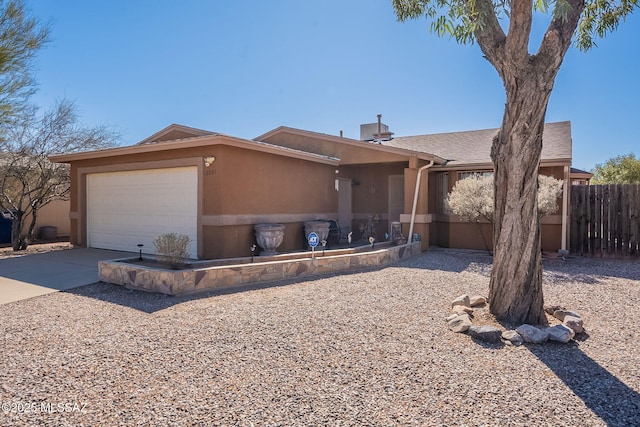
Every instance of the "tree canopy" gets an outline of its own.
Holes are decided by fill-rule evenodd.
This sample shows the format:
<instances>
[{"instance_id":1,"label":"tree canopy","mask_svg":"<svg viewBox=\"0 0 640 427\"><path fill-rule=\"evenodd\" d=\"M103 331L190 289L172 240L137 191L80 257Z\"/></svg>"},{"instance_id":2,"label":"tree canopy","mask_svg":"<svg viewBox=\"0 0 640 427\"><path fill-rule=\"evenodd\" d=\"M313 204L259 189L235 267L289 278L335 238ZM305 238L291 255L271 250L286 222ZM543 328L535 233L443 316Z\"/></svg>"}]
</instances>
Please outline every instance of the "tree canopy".
<instances>
[{"instance_id":1,"label":"tree canopy","mask_svg":"<svg viewBox=\"0 0 640 427\"><path fill-rule=\"evenodd\" d=\"M4 1L0 0L0 126L6 125L27 106L28 97L34 92L35 82L32 66L32 61L39 50L49 39L49 28L28 15L23 2L19 0Z\"/></svg>"},{"instance_id":2,"label":"tree canopy","mask_svg":"<svg viewBox=\"0 0 640 427\"><path fill-rule=\"evenodd\" d=\"M609 33L616 30L620 22L638 6L638 0L620 0L614 1L592 0L534 0L515 2L500 0L392 0L398 19L402 21L423 16L429 18L431 31L440 36L449 36L463 44L475 42L486 31L499 24L499 20L503 22L511 22L510 29L516 24L524 24L526 33L530 33L531 13L537 11L545 13L551 11L553 20L549 28L569 19L569 14L583 3L582 11L575 34L575 46L582 50L587 50L596 45L596 39L605 37ZM529 10L527 21L511 20L513 9L519 7L516 3L524 4Z\"/></svg>"},{"instance_id":3,"label":"tree canopy","mask_svg":"<svg viewBox=\"0 0 640 427\"><path fill-rule=\"evenodd\" d=\"M64 100L40 116L35 108L28 111L8 129L4 141L0 141L0 207L13 214L12 243L14 250L24 250L30 242L36 224L38 210L54 201L67 199L70 191L69 165L53 163L48 159L49 155L98 149L112 146L118 137L117 133L105 126L89 127L80 124L72 102ZM31 220L29 225L24 224L28 216Z\"/></svg>"},{"instance_id":4,"label":"tree canopy","mask_svg":"<svg viewBox=\"0 0 640 427\"><path fill-rule=\"evenodd\" d=\"M636 159L635 154L619 155L611 159L602 164L597 164L592 172L593 176L590 183L597 184L609 184L632 183L640 183L640 159Z\"/></svg>"}]
</instances>

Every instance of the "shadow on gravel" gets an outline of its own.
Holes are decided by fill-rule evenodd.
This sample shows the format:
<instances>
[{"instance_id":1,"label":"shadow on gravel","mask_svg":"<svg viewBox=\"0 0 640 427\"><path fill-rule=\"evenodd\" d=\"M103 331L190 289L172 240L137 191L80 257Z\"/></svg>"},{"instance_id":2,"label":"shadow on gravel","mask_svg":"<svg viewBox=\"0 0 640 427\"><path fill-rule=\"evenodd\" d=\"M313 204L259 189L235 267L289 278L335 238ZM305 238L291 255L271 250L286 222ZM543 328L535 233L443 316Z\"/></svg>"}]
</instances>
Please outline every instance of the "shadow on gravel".
<instances>
[{"instance_id":1,"label":"shadow on gravel","mask_svg":"<svg viewBox=\"0 0 640 427\"><path fill-rule=\"evenodd\" d=\"M612 277L631 280L638 280L640 277L640 263L633 260L593 258L575 257L571 257L566 260L557 259L544 261L543 266L545 276L570 282L577 282L587 284L598 284L603 282L607 278Z\"/></svg>"},{"instance_id":2,"label":"shadow on gravel","mask_svg":"<svg viewBox=\"0 0 640 427\"><path fill-rule=\"evenodd\" d=\"M101 282L66 290L65 293L94 299L126 307L150 314L190 301L217 296L233 294L269 288L282 287L308 281L319 280L347 274L356 274L371 271L376 271L376 269L359 269L344 273L330 273L304 278L272 281L236 286L215 290L208 290L184 296L175 296L130 289L117 285Z\"/></svg>"},{"instance_id":3,"label":"shadow on gravel","mask_svg":"<svg viewBox=\"0 0 640 427\"><path fill-rule=\"evenodd\" d=\"M609 426L624 426L639 425L640 419L640 394L628 386L584 353L577 344L555 345L546 344L538 346L527 346L528 350L540 360L560 378L571 391L584 402L586 406ZM561 399L561 395L553 398Z\"/></svg>"}]
</instances>

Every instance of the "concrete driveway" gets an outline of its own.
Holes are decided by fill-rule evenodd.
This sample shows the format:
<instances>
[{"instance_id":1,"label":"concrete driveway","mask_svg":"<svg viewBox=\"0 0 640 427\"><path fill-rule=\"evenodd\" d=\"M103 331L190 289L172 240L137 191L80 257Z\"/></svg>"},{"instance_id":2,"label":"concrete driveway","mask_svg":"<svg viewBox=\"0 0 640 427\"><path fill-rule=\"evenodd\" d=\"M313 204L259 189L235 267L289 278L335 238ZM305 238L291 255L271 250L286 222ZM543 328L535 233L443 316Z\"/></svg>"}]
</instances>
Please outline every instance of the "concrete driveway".
<instances>
[{"instance_id":1,"label":"concrete driveway","mask_svg":"<svg viewBox=\"0 0 640 427\"><path fill-rule=\"evenodd\" d=\"M43 253L39 253L0 259L0 305L33 297L94 283L98 281L98 261L138 255L132 253L86 248L73 248Z\"/></svg>"}]
</instances>

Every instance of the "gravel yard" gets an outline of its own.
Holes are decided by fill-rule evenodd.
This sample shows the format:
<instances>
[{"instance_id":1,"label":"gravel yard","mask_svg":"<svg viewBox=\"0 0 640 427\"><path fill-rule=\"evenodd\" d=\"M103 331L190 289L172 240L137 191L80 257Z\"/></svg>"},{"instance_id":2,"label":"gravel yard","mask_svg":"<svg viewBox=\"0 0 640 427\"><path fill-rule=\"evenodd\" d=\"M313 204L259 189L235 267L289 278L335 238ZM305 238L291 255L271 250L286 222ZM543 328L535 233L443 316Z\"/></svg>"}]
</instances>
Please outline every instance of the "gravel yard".
<instances>
[{"instance_id":1,"label":"gravel yard","mask_svg":"<svg viewBox=\"0 0 640 427\"><path fill-rule=\"evenodd\" d=\"M542 426L640 426L640 332L640 262L572 258L545 261L545 301L576 311L584 317L587 336L566 345L551 343L515 347L477 343L467 335L450 332L444 320L454 298L463 293L487 295L490 257L478 252L434 250L381 270L325 277L297 283L279 283L266 287L200 297L170 297L133 291L111 285L97 284L0 306L0 425L94 426L137 425L307 426L311 425Z\"/></svg>"}]
</instances>

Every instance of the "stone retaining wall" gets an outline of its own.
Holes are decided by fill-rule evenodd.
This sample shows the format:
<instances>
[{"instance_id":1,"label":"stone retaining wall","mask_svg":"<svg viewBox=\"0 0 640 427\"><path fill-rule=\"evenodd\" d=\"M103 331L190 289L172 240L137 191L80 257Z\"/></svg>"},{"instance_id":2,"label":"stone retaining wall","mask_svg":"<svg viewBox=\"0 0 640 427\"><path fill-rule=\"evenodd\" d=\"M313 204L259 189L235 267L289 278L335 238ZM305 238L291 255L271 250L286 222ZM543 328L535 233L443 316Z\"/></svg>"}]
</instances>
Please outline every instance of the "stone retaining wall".
<instances>
[{"instance_id":1,"label":"stone retaining wall","mask_svg":"<svg viewBox=\"0 0 640 427\"><path fill-rule=\"evenodd\" d=\"M270 257L270 261L263 261L257 256L253 262L240 263L229 265L198 267L197 263L189 269L175 270L142 266L125 262L131 258L99 262L99 277L101 281L136 289L173 295L180 295L270 281L301 278L321 274L386 266L400 260L420 253L421 249L420 242L414 242L409 244L346 254L327 254L323 256L318 252L314 258L292 259L272 259L278 257Z\"/></svg>"}]
</instances>

